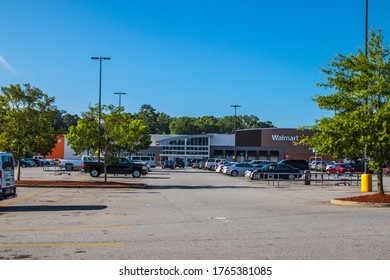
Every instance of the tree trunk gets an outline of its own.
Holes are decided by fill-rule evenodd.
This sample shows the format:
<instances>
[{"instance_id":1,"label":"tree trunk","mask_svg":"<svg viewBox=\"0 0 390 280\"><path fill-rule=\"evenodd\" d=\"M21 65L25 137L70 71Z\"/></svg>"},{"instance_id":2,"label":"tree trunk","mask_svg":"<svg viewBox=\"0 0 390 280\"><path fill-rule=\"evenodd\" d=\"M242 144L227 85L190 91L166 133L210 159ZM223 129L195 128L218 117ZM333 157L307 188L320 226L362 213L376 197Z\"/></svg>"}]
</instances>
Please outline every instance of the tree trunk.
<instances>
[{"instance_id":1,"label":"tree trunk","mask_svg":"<svg viewBox=\"0 0 390 280\"><path fill-rule=\"evenodd\" d=\"M377 194L384 194L383 179L383 169L381 168L379 172L377 174Z\"/></svg>"},{"instance_id":2,"label":"tree trunk","mask_svg":"<svg viewBox=\"0 0 390 280\"><path fill-rule=\"evenodd\" d=\"M19 160L17 171L18 170L17 174L18 172L17 176L17 180L20 181L20 175L21 167L20 160L19 158Z\"/></svg>"},{"instance_id":3,"label":"tree trunk","mask_svg":"<svg viewBox=\"0 0 390 280\"><path fill-rule=\"evenodd\" d=\"M105 178L104 182L107 183L107 166L105 161L104 163L104 170L103 168L104 172L104 178Z\"/></svg>"}]
</instances>

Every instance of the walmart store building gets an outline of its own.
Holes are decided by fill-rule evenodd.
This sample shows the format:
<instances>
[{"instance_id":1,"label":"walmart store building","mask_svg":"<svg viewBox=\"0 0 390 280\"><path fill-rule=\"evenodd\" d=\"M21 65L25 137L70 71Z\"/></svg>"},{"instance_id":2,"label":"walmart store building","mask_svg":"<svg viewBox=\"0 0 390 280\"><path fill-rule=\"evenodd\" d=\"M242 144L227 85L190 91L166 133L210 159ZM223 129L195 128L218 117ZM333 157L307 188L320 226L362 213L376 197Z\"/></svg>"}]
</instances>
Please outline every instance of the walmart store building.
<instances>
[{"instance_id":1,"label":"walmart store building","mask_svg":"<svg viewBox=\"0 0 390 280\"><path fill-rule=\"evenodd\" d=\"M277 128L259 128L253 129L237 130L235 134L210 134L188 135L152 135L152 143L150 149L140 151L136 154L143 155L155 155L157 163L170 158L207 158L212 157L233 160L235 153L238 161L249 159L261 159L275 161L283 159L303 159L308 160L315 155L310 147L299 145L294 145L294 143L300 140L301 135L313 135L313 132L308 130L300 130L289 128L285 129Z\"/></svg>"}]
</instances>

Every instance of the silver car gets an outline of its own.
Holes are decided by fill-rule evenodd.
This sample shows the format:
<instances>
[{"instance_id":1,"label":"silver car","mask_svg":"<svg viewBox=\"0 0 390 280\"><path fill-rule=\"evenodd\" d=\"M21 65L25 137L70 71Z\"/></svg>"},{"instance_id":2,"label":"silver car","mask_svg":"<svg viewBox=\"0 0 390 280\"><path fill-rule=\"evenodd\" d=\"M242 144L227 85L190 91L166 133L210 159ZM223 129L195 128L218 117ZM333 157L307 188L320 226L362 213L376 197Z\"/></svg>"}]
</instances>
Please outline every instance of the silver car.
<instances>
[{"instance_id":1,"label":"silver car","mask_svg":"<svg viewBox=\"0 0 390 280\"><path fill-rule=\"evenodd\" d=\"M231 175L231 176L235 177L240 175L242 176L244 175L246 170L253 170L254 168L255 167L251 164L247 163L236 163L229 166L225 166L222 172L225 174Z\"/></svg>"}]
</instances>

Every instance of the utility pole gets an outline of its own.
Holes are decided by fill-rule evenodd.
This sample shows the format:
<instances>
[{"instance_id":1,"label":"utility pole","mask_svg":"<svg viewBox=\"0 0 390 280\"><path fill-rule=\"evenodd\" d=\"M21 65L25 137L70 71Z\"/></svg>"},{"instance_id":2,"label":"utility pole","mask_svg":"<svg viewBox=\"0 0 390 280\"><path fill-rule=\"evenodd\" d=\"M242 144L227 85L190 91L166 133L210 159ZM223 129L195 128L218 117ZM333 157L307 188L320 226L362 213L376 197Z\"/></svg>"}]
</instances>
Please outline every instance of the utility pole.
<instances>
[{"instance_id":1,"label":"utility pole","mask_svg":"<svg viewBox=\"0 0 390 280\"><path fill-rule=\"evenodd\" d=\"M235 126L234 131L235 135L234 142L234 161L238 160L237 159L237 155L236 142L236 138L237 122L237 108L241 107L241 105L232 105L230 106L234 108L235 116L234 120Z\"/></svg>"},{"instance_id":2,"label":"utility pole","mask_svg":"<svg viewBox=\"0 0 390 280\"><path fill-rule=\"evenodd\" d=\"M99 86L99 106L98 111L99 109L98 116L98 162L100 162L101 146L101 141L100 137L101 133L101 115L102 111L101 107L102 107L101 103L102 91L102 60L109 60L112 58L106 57L91 57L92 60L99 60L100 62L100 67Z\"/></svg>"}]
</instances>

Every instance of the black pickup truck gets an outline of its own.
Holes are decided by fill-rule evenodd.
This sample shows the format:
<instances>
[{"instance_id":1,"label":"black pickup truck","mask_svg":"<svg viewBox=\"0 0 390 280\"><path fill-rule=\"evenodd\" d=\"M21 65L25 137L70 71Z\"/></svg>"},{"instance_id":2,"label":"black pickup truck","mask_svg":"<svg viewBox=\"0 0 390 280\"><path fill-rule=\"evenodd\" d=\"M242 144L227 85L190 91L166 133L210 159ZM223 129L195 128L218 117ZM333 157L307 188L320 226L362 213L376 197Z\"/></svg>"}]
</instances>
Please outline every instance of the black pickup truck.
<instances>
[{"instance_id":1,"label":"black pickup truck","mask_svg":"<svg viewBox=\"0 0 390 280\"><path fill-rule=\"evenodd\" d=\"M119 160L107 165L106 168L107 174L131 174L134 178L138 178L142 175L146 175L148 173L148 169L146 165L141 163L134 163L131 159L125 158L119 158ZM100 174L104 173L104 162L97 162L89 161L82 163L82 171L85 173L90 173L91 177L96 177L100 176Z\"/></svg>"}]
</instances>

